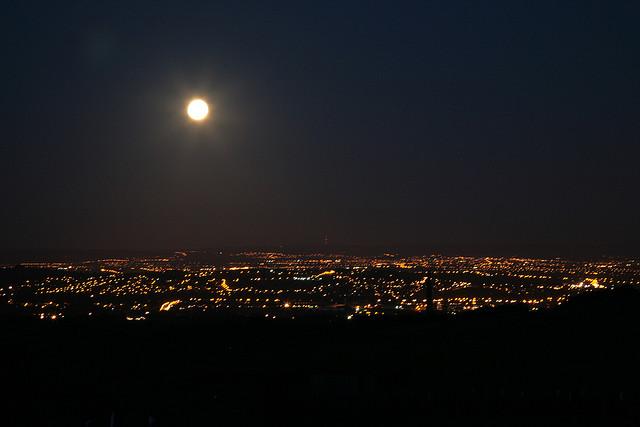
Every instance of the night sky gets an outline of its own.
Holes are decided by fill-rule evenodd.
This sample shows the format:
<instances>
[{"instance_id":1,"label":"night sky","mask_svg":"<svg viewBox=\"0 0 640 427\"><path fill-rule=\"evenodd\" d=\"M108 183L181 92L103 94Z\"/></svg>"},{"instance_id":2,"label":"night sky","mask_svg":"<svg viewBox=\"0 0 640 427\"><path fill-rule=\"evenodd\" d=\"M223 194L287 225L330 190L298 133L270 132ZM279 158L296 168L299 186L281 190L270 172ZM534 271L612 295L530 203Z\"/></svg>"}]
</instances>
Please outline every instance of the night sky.
<instances>
[{"instance_id":1,"label":"night sky","mask_svg":"<svg viewBox=\"0 0 640 427\"><path fill-rule=\"evenodd\" d=\"M0 249L163 249L265 246L320 247L326 235L331 246L347 245L466 254L639 255L640 1L538 1L300 2L180 1L136 2L13 2L0 10L1 57L0 234ZM185 117L185 102L198 95L212 103L213 114L205 124L194 124Z\"/></svg>"}]
</instances>

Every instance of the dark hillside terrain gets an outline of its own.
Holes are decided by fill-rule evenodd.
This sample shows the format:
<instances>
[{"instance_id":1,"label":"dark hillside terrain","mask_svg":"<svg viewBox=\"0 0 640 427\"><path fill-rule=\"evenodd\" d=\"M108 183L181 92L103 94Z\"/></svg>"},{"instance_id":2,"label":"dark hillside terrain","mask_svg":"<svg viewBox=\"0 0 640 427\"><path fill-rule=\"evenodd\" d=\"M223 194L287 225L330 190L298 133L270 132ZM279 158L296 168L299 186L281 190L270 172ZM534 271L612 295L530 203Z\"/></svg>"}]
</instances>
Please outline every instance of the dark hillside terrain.
<instances>
[{"instance_id":1,"label":"dark hillside terrain","mask_svg":"<svg viewBox=\"0 0 640 427\"><path fill-rule=\"evenodd\" d=\"M554 310L532 313L518 307L484 310L452 317L436 315L349 321L329 317L298 320L272 320L245 318L180 318L164 316L141 322L127 322L110 319L66 319L55 322L39 321L9 313L3 315L2 375L3 397L2 425L81 426L109 426L112 418L115 426L253 425L361 424L403 425L636 425L640 422L639 357L638 342L640 295L632 289L581 296Z\"/></svg>"}]
</instances>

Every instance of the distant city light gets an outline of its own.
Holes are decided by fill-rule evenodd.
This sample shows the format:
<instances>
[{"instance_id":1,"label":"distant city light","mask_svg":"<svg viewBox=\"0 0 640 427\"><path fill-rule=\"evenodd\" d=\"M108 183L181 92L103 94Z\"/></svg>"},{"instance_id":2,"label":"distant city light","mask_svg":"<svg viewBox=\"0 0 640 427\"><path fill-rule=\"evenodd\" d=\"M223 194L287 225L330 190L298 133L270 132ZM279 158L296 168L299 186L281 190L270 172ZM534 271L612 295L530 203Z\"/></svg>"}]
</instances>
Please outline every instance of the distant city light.
<instances>
[{"instance_id":1,"label":"distant city light","mask_svg":"<svg viewBox=\"0 0 640 427\"><path fill-rule=\"evenodd\" d=\"M574 295L612 288L640 285L640 260L583 262L558 259L490 258L431 256L400 257L387 255L365 257L269 252L245 252L231 255L228 263L223 266L200 263L185 263L183 254L175 257L102 259L86 262L24 262L19 267L42 271L42 279L17 281L0 289L0 302L44 320L55 320L73 316L115 315L128 320L146 320L161 312L263 316L269 319L293 319L303 313L333 316L340 319L375 318L404 314L421 316L434 310L449 314L516 304L533 311L551 308L565 303Z\"/></svg>"}]
</instances>

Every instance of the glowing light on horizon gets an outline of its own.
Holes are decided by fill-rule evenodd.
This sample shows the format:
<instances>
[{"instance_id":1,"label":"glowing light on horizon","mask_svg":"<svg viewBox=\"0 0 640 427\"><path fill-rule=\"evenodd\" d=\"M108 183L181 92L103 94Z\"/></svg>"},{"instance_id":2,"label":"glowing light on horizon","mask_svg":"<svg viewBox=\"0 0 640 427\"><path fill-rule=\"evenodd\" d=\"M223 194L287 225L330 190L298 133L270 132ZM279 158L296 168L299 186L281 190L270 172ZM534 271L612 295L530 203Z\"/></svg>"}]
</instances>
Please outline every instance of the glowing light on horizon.
<instances>
[{"instance_id":1,"label":"glowing light on horizon","mask_svg":"<svg viewBox=\"0 0 640 427\"><path fill-rule=\"evenodd\" d=\"M160 311L168 311L174 306L179 303L180 303L180 300L175 300L171 301L168 301L162 304L160 308Z\"/></svg>"}]
</instances>

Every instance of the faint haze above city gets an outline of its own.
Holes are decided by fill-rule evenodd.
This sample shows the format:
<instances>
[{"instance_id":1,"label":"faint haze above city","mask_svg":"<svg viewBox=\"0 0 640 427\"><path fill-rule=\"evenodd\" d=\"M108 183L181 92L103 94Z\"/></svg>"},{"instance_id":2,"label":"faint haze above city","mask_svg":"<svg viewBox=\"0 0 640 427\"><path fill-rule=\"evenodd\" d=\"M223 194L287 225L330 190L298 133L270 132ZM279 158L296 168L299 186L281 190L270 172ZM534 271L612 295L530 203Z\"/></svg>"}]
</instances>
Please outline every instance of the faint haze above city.
<instances>
[{"instance_id":1,"label":"faint haze above city","mask_svg":"<svg viewBox=\"0 0 640 427\"><path fill-rule=\"evenodd\" d=\"M2 127L0 150L0 253L68 254L91 250L119 252L156 250L269 248L288 251L305 250L586 257L639 255L640 236L639 212L640 51L639 2L481 2L455 1L301 3L166 1L148 2L15 2L2 8L0 34L5 42L0 62ZM197 96L212 105L206 123L192 123L184 112L187 101Z\"/></svg>"}]
</instances>

